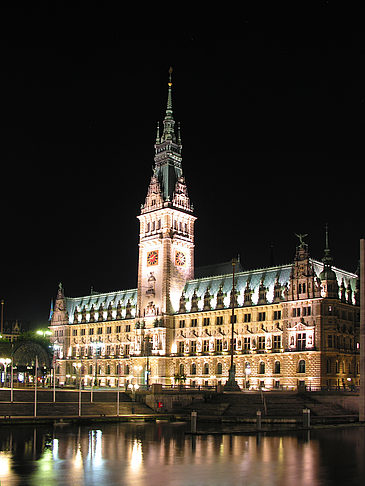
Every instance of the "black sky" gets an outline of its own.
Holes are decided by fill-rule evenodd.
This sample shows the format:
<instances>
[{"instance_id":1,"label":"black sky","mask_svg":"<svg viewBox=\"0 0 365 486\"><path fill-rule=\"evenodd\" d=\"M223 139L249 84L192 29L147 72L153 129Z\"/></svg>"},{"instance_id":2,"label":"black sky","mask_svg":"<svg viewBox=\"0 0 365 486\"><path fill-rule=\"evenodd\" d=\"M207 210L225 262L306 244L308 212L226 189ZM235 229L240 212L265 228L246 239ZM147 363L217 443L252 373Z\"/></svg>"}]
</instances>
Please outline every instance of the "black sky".
<instances>
[{"instance_id":1,"label":"black sky","mask_svg":"<svg viewBox=\"0 0 365 486\"><path fill-rule=\"evenodd\" d=\"M359 239L363 234L363 144L365 93L365 30L358 12L334 11L331 2L319 2L314 11L294 11L289 19L281 15L242 13L234 24L208 24L197 20L178 28L163 17L150 36L136 28L138 18L122 19L103 9L7 10L1 21L2 134L1 153L1 268L0 297L5 299L5 319L31 320L34 326L46 325L50 303L61 280L69 297L88 294L92 285L99 292L136 287L138 242L137 215L145 197L153 163L156 122L163 119L166 102L168 67L173 66L173 105L175 121L181 121L183 144L183 168L196 215L196 266L226 261L239 252L245 269L268 266L272 244L276 264L292 262L296 243L295 233L307 233L311 256L318 259L323 257L325 223L329 225L330 245L336 266L351 271L357 270Z\"/></svg>"}]
</instances>

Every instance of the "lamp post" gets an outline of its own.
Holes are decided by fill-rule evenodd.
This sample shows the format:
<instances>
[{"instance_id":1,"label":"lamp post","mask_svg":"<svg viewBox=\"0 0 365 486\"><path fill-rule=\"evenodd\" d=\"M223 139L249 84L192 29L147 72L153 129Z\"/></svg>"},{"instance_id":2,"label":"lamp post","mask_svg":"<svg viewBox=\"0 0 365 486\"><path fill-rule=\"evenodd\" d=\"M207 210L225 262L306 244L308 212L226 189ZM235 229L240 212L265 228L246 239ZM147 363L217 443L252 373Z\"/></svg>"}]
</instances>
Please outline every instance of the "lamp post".
<instances>
[{"instance_id":1,"label":"lamp post","mask_svg":"<svg viewBox=\"0 0 365 486\"><path fill-rule=\"evenodd\" d=\"M6 387L7 381L7 369L8 365L13 361L9 358L2 358L1 360L0 358L0 363L3 365L4 369L4 387Z\"/></svg>"},{"instance_id":2,"label":"lamp post","mask_svg":"<svg viewBox=\"0 0 365 486\"><path fill-rule=\"evenodd\" d=\"M73 364L76 369L76 371L78 370L79 379L79 383L78 400L78 416L81 416L81 370L82 366L81 362L79 362Z\"/></svg>"},{"instance_id":3,"label":"lamp post","mask_svg":"<svg viewBox=\"0 0 365 486\"><path fill-rule=\"evenodd\" d=\"M145 344L146 360L146 388L148 391L149 387L149 376L150 372L149 367L149 360L151 344L151 337L147 335L146 335L144 339Z\"/></svg>"},{"instance_id":4,"label":"lamp post","mask_svg":"<svg viewBox=\"0 0 365 486\"><path fill-rule=\"evenodd\" d=\"M14 365L13 362L13 356L11 359L11 392L10 401L13 402L13 387L14 389L13 370Z\"/></svg>"},{"instance_id":5,"label":"lamp post","mask_svg":"<svg viewBox=\"0 0 365 486\"><path fill-rule=\"evenodd\" d=\"M251 373L251 368L249 363L247 363L245 367L245 388L246 390L249 389L249 381L248 383L249 376Z\"/></svg>"},{"instance_id":6,"label":"lamp post","mask_svg":"<svg viewBox=\"0 0 365 486\"><path fill-rule=\"evenodd\" d=\"M117 367L117 416L119 416L120 400L119 394L120 388L120 369L121 367L120 362L118 362Z\"/></svg>"},{"instance_id":7,"label":"lamp post","mask_svg":"<svg viewBox=\"0 0 365 486\"><path fill-rule=\"evenodd\" d=\"M224 386L224 390L229 391L239 391L240 387L235 379L234 354L234 331L235 309L235 267L237 262L234 258L232 261L232 284L231 303L232 307L231 322L231 335L230 356L231 354L230 363L229 376L227 381Z\"/></svg>"},{"instance_id":8,"label":"lamp post","mask_svg":"<svg viewBox=\"0 0 365 486\"><path fill-rule=\"evenodd\" d=\"M38 356L36 356L35 363L34 383L34 417L38 416L37 415L37 391L38 373Z\"/></svg>"},{"instance_id":9,"label":"lamp post","mask_svg":"<svg viewBox=\"0 0 365 486\"><path fill-rule=\"evenodd\" d=\"M96 342L92 342L91 344L94 350L95 368L95 380L92 376L91 379L91 389L90 402L93 402L93 390L94 384L97 385L97 358L98 350L102 347L102 343L98 342L94 341Z\"/></svg>"},{"instance_id":10,"label":"lamp post","mask_svg":"<svg viewBox=\"0 0 365 486\"><path fill-rule=\"evenodd\" d=\"M139 387L138 383L133 383L135 384L130 384L129 387L132 391L132 401L135 402L135 397L136 391L137 389L138 391Z\"/></svg>"},{"instance_id":11,"label":"lamp post","mask_svg":"<svg viewBox=\"0 0 365 486\"><path fill-rule=\"evenodd\" d=\"M53 347L53 358L52 362L53 366L53 384L52 382L53 388L53 402L57 401L56 400L56 352L58 356L58 353L61 348L62 347L57 344L53 344L52 349Z\"/></svg>"},{"instance_id":12,"label":"lamp post","mask_svg":"<svg viewBox=\"0 0 365 486\"><path fill-rule=\"evenodd\" d=\"M136 365L133 367L136 375L136 383L138 386L139 388L138 380L141 374L141 372L143 368L141 365Z\"/></svg>"}]
</instances>

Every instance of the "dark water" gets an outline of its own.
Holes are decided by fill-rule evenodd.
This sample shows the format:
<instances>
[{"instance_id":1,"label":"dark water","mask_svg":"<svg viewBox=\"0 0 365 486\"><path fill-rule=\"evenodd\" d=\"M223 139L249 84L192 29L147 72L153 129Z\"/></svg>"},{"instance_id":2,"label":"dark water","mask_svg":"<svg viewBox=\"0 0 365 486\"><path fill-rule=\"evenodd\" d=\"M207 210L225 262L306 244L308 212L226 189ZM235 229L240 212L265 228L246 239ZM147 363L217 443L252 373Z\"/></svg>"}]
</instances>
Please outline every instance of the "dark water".
<instances>
[{"instance_id":1,"label":"dark water","mask_svg":"<svg viewBox=\"0 0 365 486\"><path fill-rule=\"evenodd\" d=\"M254 436L232 435L212 435L192 437L184 434L186 426L182 424L107 424L99 427L29 427L0 427L0 486L16 485L23 486L85 485L111 486L115 485L152 486L216 486L267 485L274 486L365 485L365 427L315 431L288 435Z\"/></svg>"}]
</instances>

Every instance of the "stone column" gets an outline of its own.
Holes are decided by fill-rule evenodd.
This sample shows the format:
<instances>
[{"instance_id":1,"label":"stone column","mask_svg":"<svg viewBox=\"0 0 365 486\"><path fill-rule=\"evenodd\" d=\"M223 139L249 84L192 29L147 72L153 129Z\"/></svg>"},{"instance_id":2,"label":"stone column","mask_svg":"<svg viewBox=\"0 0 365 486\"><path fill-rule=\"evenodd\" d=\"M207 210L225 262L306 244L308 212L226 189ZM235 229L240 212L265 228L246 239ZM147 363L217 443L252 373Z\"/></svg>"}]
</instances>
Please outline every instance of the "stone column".
<instances>
[{"instance_id":1,"label":"stone column","mask_svg":"<svg viewBox=\"0 0 365 486\"><path fill-rule=\"evenodd\" d=\"M360 392L359 415L359 421L365 421L365 239L360 239Z\"/></svg>"}]
</instances>

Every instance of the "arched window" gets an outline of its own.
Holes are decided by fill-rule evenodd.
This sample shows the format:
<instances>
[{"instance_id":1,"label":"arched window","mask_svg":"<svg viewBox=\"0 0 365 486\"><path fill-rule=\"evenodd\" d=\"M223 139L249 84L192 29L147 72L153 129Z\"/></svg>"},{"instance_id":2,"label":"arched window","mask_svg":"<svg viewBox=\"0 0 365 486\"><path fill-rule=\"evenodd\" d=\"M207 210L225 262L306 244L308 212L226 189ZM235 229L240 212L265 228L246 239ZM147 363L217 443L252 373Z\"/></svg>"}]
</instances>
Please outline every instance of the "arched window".
<instances>
[{"instance_id":1,"label":"arched window","mask_svg":"<svg viewBox=\"0 0 365 486\"><path fill-rule=\"evenodd\" d=\"M274 373L276 374L280 374L281 370L281 366L280 361L275 361L274 366Z\"/></svg>"},{"instance_id":2,"label":"arched window","mask_svg":"<svg viewBox=\"0 0 365 486\"><path fill-rule=\"evenodd\" d=\"M217 374L222 374L222 363L218 363L217 366Z\"/></svg>"},{"instance_id":3,"label":"arched window","mask_svg":"<svg viewBox=\"0 0 365 486\"><path fill-rule=\"evenodd\" d=\"M327 359L327 367L326 365L327 374L330 374L331 372L331 360L329 359Z\"/></svg>"},{"instance_id":4,"label":"arched window","mask_svg":"<svg viewBox=\"0 0 365 486\"><path fill-rule=\"evenodd\" d=\"M185 374L184 371L184 365L182 364L180 364L179 369L179 373L180 375L184 375Z\"/></svg>"},{"instance_id":5,"label":"arched window","mask_svg":"<svg viewBox=\"0 0 365 486\"><path fill-rule=\"evenodd\" d=\"M209 365L208 363L204 363L203 370L203 374L209 374Z\"/></svg>"},{"instance_id":6,"label":"arched window","mask_svg":"<svg viewBox=\"0 0 365 486\"><path fill-rule=\"evenodd\" d=\"M265 374L265 364L264 362L260 362L259 366L259 370L258 373L261 374Z\"/></svg>"},{"instance_id":7,"label":"arched window","mask_svg":"<svg viewBox=\"0 0 365 486\"><path fill-rule=\"evenodd\" d=\"M196 365L197 364L193 363L191 365L191 375L196 375Z\"/></svg>"},{"instance_id":8,"label":"arched window","mask_svg":"<svg viewBox=\"0 0 365 486\"><path fill-rule=\"evenodd\" d=\"M305 359L304 361L303 359L299 361L298 366L298 373L305 373L306 371L306 366Z\"/></svg>"}]
</instances>

